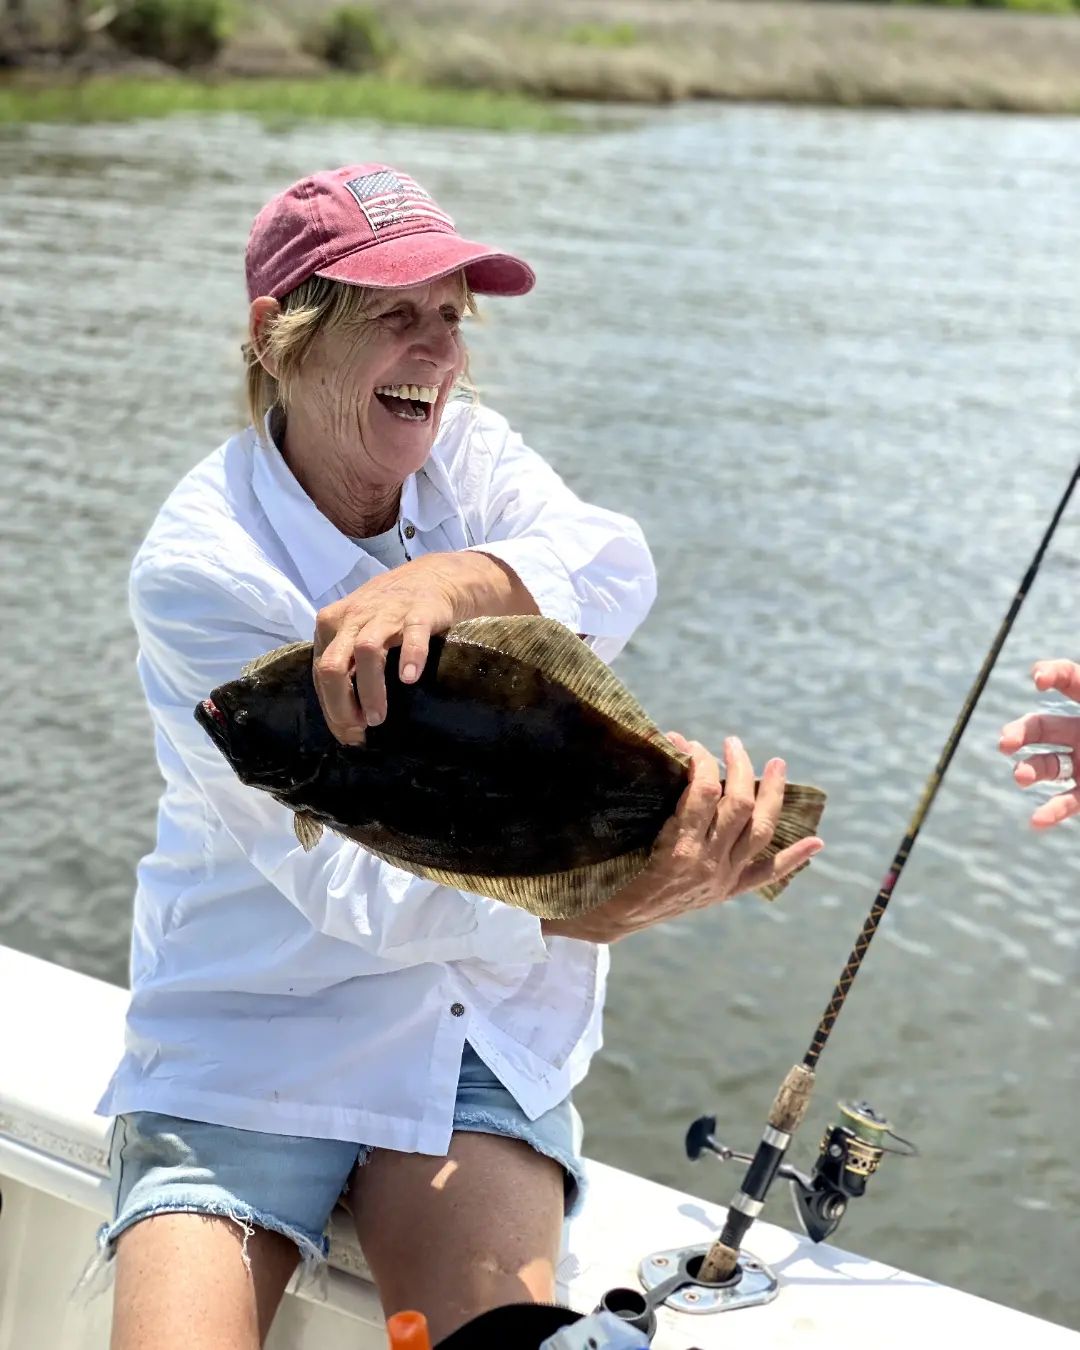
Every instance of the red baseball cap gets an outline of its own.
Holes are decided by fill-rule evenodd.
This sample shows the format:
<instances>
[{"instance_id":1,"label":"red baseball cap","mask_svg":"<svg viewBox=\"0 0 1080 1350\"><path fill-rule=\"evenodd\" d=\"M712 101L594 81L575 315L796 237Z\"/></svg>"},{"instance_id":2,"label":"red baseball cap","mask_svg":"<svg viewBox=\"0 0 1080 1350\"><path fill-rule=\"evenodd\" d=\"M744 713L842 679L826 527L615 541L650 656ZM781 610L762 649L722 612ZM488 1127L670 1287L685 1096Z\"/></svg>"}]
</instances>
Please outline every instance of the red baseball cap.
<instances>
[{"instance_id":1,"label":"red baseball cap","mask_svg":"<svg viewBox=\"0 0 1080 1350\"><path fill-rule=\"evenodd\" d=\"M418 286L463 268L468 282L474 292L509 296L527 293L535 284L535 274L525 262L509 254L462 238L451 219L413 178L385 164L361 164L316 173L297 182L270 200L256 216L249 237L245 256L248 295L280 298L313 275L356 285L395 288Z\"/></svg>"}]
</instances>

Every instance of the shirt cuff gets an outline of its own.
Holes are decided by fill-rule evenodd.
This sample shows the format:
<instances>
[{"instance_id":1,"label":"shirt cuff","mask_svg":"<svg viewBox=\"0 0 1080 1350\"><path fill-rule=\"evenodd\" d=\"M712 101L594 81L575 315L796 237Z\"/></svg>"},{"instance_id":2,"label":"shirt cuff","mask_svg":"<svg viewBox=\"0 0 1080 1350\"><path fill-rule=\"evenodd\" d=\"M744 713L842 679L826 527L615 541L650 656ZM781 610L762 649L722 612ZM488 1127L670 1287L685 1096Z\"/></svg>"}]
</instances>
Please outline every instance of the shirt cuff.
<instances>
[{"instance_id":1,"label":"shirt cuff","mask_svg":"<svg viewBox=\"0 0 1080 1350\"><path fill-rule=\"evenodd\" d=\"M581 631L582 605L577 595L569 572L553 548L546 540L538 538L518 538L472 546L469 551L476 551L497 558L511 568L532 597L542 615L558 620L575 632Z\"/></svg>"}]
</instances>

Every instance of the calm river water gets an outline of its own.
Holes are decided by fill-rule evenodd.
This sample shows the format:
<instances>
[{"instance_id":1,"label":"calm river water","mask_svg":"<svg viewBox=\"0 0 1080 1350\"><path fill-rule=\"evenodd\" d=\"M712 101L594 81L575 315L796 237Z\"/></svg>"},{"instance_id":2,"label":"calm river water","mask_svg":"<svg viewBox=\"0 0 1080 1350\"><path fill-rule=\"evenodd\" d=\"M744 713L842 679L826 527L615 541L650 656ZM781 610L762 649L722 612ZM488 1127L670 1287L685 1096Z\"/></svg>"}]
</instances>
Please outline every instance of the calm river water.
<instances>
[{"instance_id":1,"label":"calm river water","mask_svg":"<svg viewBox=\"0 0 1080 1350\"><path fill-rule=\"evenodd\" d=\"M655 611L619 669L661 723L719 746L725 732L740 732L757 762L782 752L794 777L827 787L826 852L773 908L752 899L640 936L616 949L606 1047L580 1097L591 1155L726 1201L741 1173L684 1161L684 1126L708 1108L731 1144L752 1147L778 1081L805 1046L951 724L1080 450L1080 131L1070 120L735 108L664 112L594 132L553 137L325 126L269 131L239 117L85 129L30 127L0 133L0 250L3 519L0 539L3 729L0 744L0 941L121 983L125 980L133 864L151 842L158 782L124 602L127 561L173 482L236 425L244 236L253 213L271 191L316 166L383 157L411 169L468 229L523 251L542 280L527 300L492 302L471 337L481 390L580 491L640 518L654 548L662 583ZM1067 516L968 732L820 1069L815 1108L793 1153L806 1165L837 1097L865 1096L922 1148L917 1162L890 1160L838 1234L843 1246L1079 1327L1080 823L1039 838L995 744L998 725L1032 705L1027 669L1039 655L1077 654L1080 504ZM778 1187L769 1215L790 1218Z\"/></svg>"}]
</instances>

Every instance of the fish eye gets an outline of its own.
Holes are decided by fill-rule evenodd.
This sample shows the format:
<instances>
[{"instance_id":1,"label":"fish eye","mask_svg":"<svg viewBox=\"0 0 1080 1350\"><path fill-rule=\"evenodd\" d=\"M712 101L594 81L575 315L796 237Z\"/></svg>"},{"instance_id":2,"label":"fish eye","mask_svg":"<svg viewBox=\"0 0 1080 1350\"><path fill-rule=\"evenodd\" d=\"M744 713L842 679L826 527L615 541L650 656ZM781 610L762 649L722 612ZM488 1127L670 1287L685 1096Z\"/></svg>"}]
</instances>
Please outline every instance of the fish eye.
<instances>
[{"instance_id":1,"label":"fish eye","mask_svg":"<svg viewBox=\"0 0 1080 1350\"><path fill-rule=\"evenodd\" d=\"M233 721L235 725L243 725L249 720L249 713L247 709L240 709L234 714Z\"/></svg>"}]
</instances>

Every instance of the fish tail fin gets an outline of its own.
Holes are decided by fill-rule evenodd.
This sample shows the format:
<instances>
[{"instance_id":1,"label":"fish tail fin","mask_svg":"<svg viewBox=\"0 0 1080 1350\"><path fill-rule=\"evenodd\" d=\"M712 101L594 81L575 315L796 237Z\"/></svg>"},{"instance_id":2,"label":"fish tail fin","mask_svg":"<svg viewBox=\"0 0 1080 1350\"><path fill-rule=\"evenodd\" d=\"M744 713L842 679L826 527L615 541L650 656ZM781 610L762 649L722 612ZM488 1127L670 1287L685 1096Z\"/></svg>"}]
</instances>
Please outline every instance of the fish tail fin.
<instances>
[{"instance_id":1,"label":"fish tail fin","mask_svg":"<svg viewBox=\"0 0 1080 1350\"><path fill-rule=\"evenodd\" d=\"M766 849L759 855L759 859L771 858L794 843L816 834L827 800L825 792L816 787L798 784L788 784L785 789L780 817L772 839ZM805 863L781 880L770 882L756 889L756 894L769 901L776 900L793 877L809 863Z\"/></svg>"}]
</instances>

